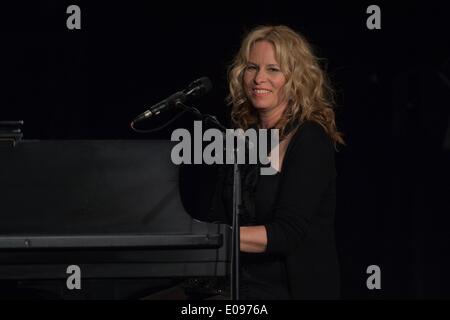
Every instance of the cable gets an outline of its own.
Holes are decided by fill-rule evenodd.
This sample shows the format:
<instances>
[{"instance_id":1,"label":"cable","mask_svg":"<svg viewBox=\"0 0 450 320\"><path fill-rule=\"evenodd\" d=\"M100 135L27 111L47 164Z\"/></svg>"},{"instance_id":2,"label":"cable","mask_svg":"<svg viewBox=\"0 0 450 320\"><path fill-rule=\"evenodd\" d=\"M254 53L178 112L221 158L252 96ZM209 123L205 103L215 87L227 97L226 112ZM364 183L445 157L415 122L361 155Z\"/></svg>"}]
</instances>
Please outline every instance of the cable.
<instances>
[{"instance_id":1,"label":"cable","mask_svg":"<svg viewBox=\"0 0 450 320\"><path fill-rule=\"evenodd\" d=\"M165 128L176 120L189 110L187 110L185 109L163 125L160 126L152 129L144 130L135 128L135 123L133 120L130 124L131 129L136 132L141 133L149 133L159 131Z\"/></svg>"}]
</instances>

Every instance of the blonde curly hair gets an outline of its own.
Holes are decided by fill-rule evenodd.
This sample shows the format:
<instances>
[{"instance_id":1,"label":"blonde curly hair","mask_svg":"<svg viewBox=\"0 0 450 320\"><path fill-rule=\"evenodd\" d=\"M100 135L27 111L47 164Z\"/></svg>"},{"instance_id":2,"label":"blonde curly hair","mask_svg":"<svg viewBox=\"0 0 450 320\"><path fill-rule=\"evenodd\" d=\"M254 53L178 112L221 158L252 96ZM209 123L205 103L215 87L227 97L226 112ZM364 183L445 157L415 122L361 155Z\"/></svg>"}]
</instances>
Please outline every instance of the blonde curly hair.
<instances>
[{"instance_id":1,"label":"blonde curly hair","mask_svg":"<svg viewBox=\"0 0 450 320\"><path fill-rule=\"evenodd\" d=\"M304 37L286 26L280 26L259 26L250 31L243 40L240 49L229 68L228 73L229 88L228 103L232 105L231 118L235 126L245 130L258 124L258 114L248 99L243 84L243 75L248 63L251 48L254 43L264 40L269 42L273 45L277 61L286 79L286 83L283 88L285 96L289 98L289 103L282 117L274 127L280 129L280 137L284 137L286 127L293 120L298 120L298 124L308 120L314 121L321 125L334 142L335 146L339 143L345 144L342 133L338 132L335 121L333 91L324 72L319 65L318 60L313 53L311 46Z\"/></svg>"}]
</instances>

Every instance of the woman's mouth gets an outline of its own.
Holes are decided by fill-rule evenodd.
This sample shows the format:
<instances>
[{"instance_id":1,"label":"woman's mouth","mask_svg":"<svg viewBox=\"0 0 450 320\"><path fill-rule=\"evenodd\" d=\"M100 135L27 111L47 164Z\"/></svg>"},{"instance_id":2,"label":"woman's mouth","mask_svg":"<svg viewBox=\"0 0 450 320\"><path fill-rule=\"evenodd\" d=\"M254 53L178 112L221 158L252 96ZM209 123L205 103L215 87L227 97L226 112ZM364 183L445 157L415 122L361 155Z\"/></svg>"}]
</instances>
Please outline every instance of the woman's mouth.
<instances>
[{"instance_id":1,"label":"woman's mouth","mask_svg":"<svg viewBox=\"0 0 450 320\"><path fill-rule=\"evenodd\" d=\"M271 92L270 90L266 89L252 89L252 95L257 96L255 97L265 96L269 95Z\"/></svg>"}]
</instances>

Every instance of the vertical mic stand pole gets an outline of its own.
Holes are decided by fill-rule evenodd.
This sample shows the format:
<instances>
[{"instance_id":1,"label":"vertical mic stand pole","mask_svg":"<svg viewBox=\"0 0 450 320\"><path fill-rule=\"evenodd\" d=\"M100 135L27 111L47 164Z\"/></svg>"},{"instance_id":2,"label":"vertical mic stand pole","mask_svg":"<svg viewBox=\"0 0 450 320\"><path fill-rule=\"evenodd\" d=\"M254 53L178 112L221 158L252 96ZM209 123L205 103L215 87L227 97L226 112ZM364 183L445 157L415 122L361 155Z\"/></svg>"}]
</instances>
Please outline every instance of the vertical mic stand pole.
<instances>
[{"instance_id":1,"label":"vertical mic stand pole","mask_svg":"<svg viewBox=\"0 0 450 320\"><path fill-rule=\"evenodd\" d=\"M242 206L241 182L241 178L240 169L237 160L238 159L237 154L238 150L236 148L234 151L235 158L234 156L233 193L233 210L232 233L232 248L231 263L232 267L231 274L231 300L239 300L240 264L240 258L239 260L240 252L240 211Z\"/></svg>"},{"instance_id":2,"label":"vertical mic stand pole","mask_svg":"<svg viewBox=\"0 0 450 320\"><path fill-rule=\"evenodd\" d=\"M239 300L240 298L239 290L240 286L240 220L242 204L241 181L241 173L238 161L238 149L234 147L233 152L234 156L233 163L233 206L232 229L231 261L231 300ZM202 115L202 119L206 121L210 121L219 127L224 133L224 140L226 140L226 128L218 122L215 117L208 115Z\"/></svg>"},{"instance_id":3,"label":"vertical mic stand pole","mask_svg":"<svg viewBox=\"0 0 450 320\"><path fill-rule=\"evenodd\" d=\"M238 149L234 147L234 151L233 189L233 208L232 231L231 262L231 300L239 300L240 296L239 294L240 280L240 258L239 260L240 252L240 219L242 205L241 182L241 175L238 163ZM202 114L199 110L194 107L188 106L179 102L178 106L187 111L189 111L200 117L202 120L211 122L217 126L224 134L224 140L226 140L226 129L214 116Z\"/></svg>"}]
</instances>

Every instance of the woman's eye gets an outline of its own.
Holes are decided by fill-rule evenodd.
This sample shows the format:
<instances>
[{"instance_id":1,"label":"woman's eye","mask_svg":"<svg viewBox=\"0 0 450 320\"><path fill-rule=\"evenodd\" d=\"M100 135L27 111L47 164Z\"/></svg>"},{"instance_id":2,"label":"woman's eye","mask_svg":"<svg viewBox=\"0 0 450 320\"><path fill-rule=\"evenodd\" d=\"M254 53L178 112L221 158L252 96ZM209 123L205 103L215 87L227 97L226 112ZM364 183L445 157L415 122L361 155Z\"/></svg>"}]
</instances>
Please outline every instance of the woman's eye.
<instances>
[{"instance_id":1,"label":"woman's eye","mask_svg":"<svg viewBox=\"0 0 450 320\"><path fill-rule=\"evenodd\" d=\"M274 72L276 72L281 71L279 69L275 68L269 68L269 71Z\"/></svg>"},{"instance_id":2,"label":"woman's eye","mask_svg":"<svg viewBox=\"0 0 450 320\"><path fill-rule=\"evenodd\" d=\"M250 65L245 68L248 70L256 70L256 66Z\"/></svg>"}]
</instances>

